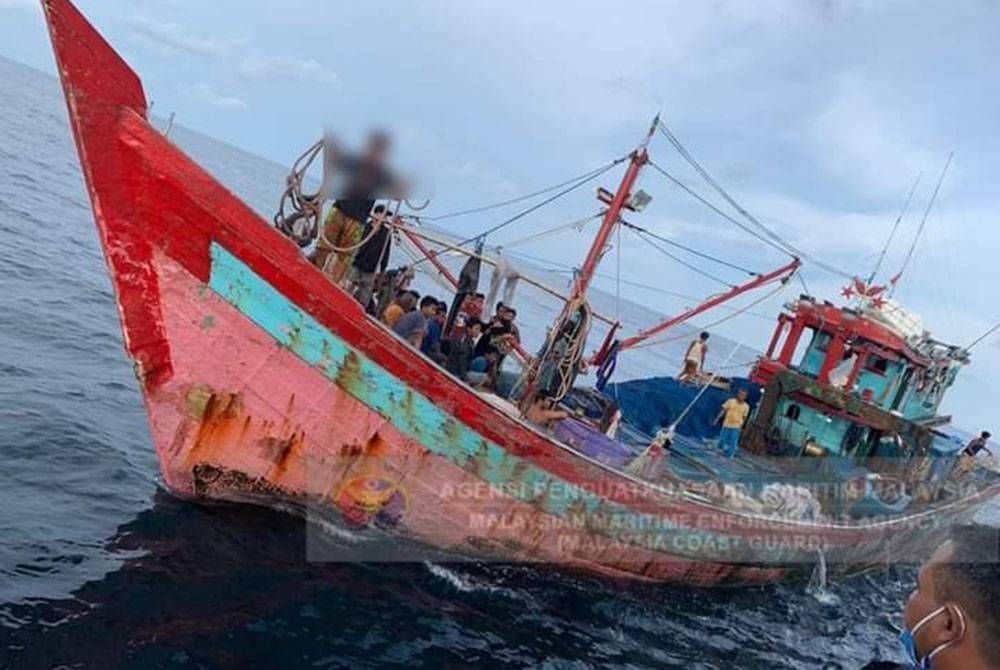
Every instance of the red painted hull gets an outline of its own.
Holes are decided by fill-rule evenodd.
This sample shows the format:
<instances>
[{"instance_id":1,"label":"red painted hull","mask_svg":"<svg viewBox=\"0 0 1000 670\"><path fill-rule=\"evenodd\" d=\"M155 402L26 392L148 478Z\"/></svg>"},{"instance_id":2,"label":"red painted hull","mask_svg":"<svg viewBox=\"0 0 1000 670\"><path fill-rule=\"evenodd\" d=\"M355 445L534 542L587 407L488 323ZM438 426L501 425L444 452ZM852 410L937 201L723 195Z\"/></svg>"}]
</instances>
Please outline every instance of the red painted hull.
<instances>
[{"instance_id":1,"label":"red painted hull","mask_svg":"<svg viewBox=\"0 0 1000 670\"><path fill-rule=\"evenodd\" d=\"M937 544L946 525L968 518L993 490L938 511L934 530L926 530L926 518L895 519L878 524L807 524L755 519L645 484L578 454L496 408L399 341L303 259L296 248L147 124L145 99L137 77L67 0L47 0L45 6L82 164L119 306L126 345L140 380L165 481L178 494L278 503L291 500L338 511L353 526L384 520L397 531L437 547L507 559L549 561L615 576L706 585L772 581L809 570L819 541L831 563L858 564L913 557ZM310 325L316 341L309 343L267 328L278 309ZM638 537L593 522L607 514L656 527ZM310 347L331 345L347 352L338 366L310 358ZM236 281L258 282L227 293L220 283L220 258L227 259ZM588 493L578 499L554 500L553 482ZM404 383L406 392L387 400L379 385ZM246 287L260 287L266 300Z\"/></svg>"}]
</instances>

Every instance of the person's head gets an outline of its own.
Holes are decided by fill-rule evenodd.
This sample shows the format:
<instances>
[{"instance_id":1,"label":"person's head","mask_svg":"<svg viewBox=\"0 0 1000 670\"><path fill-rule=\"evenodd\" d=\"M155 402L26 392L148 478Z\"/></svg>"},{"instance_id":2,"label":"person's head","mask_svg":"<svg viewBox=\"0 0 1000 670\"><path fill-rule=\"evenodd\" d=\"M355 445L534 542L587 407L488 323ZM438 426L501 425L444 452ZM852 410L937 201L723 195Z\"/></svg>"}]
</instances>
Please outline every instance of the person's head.
<instances>
[{"instance_id":1,"label":"person's head","mask_svg":"<svg viewBox=\"0 0 1000 670\"><path fill-rule=\"evenodd\" d=\"M485 301L485 295L481 293L476 293L473 297L473 304L478 305L476 306L482 307Z\"/></svg>"},{"instance_id":2,"label":"person's head","mask_svg":"<svg viewBox=\"0 0 1000 670\"><path fill-rule=\"evenodd\" d=\"M484 352L484 357L487 361L492 362L498 360L499 356L499 351L496 347L491 345Z\"/></svg>"},{"instance_id":3,"label":"person's head","mask_svg":"<svg viewBox=\"0 0 1000 670\"><path fill-rule=\"evenodd\" d=\"M699 338L702 342L706 342L709 339L710 335L708 332L702 332L700 333Z\"/></svg>"},{"instance_id":4,"label":"person's head","mask_svg":"<svg viewBox=\"0 0 1000 670\"><path fill-rule=\"evenodd\" d=\"M1000 529L979 525L953 527L951 540L940 546L919 571L916 586L906 603L903 614L905 631L900 638L907 653L918 666L933 659L934 667L943 670L973 668L1000 668L1000 588Z\"/></svg>"},{"instance_id":5,"label":"person's head","mask_svg":"<svg viewBox=\"0 0 1000 670\"><path fill-rule=\"evenodd\" d=\"M547 407L551 404L553 398L551 392L546 389L540 389L536 394L532 403L544 408Z\"/></svg>"},{"instance_id":6,"label":"person's head","mask_svg":"<svg viewBox=\"0 0 1000 670\"><path fill-rule=\"evenodd\" d=\"M739 388L737 392L737 398L741 401L746 401L748 396L748 392L746 388Z\"/></svg>"},{"instance_id":7,"label":"person's head","mask_svg":"<svg viewBox=\"0 0 1000 670\"><path fill-rule=\"evenodd\" d=\"M417 302L412 292L405 291L399 294L396 301L400 308L407 312L412 310Z\"/></svg>"},{"instance_id":8,"label":"person's head","mask_svg":"<svg viewBox=\"0 0 1000 670\"><path fill-rule=\"evenodd\" d=\"M496 304L495 309L495 313L498 317L504 311L505 307L504 303L501 301L497 303Z\"/></svg>"},{"instance_id":9,"label":"person's head","mask_svg":"<svg viewBox=\"0 0 1000 670\"><path fill-rule=\"evenodd\" d=\"M434 318L443 326L447 318L448 310L448 306L443 302L438 302L436 306L434 314Z\"/></svg>"},{"instance_id":10,"label":"person's head","mask_svg":"<svg viewBox=\"0 0 1000 670\"><path fill-rule=\"evenodd\" d=\"M516 310L510 307L504 306L499 313L500 318L504 321L509 323L515 319L516 315Z\"/></svg>"},{"instance_id":11,"label":"person's head","mask_svg":"<svg viewBox=\"0 0 1000 670\"><path fill-rule=\"evenodd\" d=\"M432 296L426 296L420 300L419 304L420 312L426 317L432 317L436 312L438 304L438 300Z\"/></svg>"},{"instance_id":12,"label":"person's head","mask_svg":"<svg viewBox=\"0 0 1000 670\"><path fill-rule=\"evenodd\" d=\"M981 433L981 437L986 440L989 440L991 437L991 433L988 431L982 431Z\"/></svg>"},{"instance_id":13,"label":"person's head","mask_svg":"<svg viewBox=\"0 0 1000 670\"><path fill-rule=\"evenodd\" d=\"M466 332L473 337L477 337L482 334L483 328L482 322L476 318L469 318L466 323Z\"/></svg>"},{"instance_id":14,"label":"person's head","mask_svg":"<svg viewBox=\"0 0 1000 670\"><path fill-rule=\"evenodd\" d=\"M366 157L370 160L379 161L385 158L391 146L391 142L388 134L383 131L376 130L371 132L367 140L365 152Z\"/></svg>"}]
</instances>

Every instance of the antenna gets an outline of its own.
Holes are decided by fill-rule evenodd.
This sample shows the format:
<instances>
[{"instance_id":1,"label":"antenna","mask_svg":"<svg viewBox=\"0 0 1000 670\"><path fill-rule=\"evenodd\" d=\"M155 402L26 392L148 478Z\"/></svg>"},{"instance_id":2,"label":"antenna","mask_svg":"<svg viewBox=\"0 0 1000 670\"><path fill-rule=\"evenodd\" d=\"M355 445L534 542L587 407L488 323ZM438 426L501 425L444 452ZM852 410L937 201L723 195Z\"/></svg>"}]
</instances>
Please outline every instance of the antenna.
<instances>
[{"instance_id":1,"label":"antenna","mask_svg":"<svg viewBox=\"0 0 1000 670\"><path fill-rule=\"evenodd\" d=\"M873 269L870 274L866 283L872 285L883 262L887 252L895 236L902 219L909 207L915 192L921 180L923 172L919 172L910 190L902 209L895 220L888 238Z\"/></svg>"},{"instance_id":2,"label":"antenna","mask_svg":"<svg viewBox=\"0 0 1000 670\"><path fill-rule=\"evenodd\" d=\"M949 155L934 190L931 198L928 203L915 236L902 265L898 273L889 280L892 287L890 298L894 293L896 288L914 253L915 249L925 227L930 212L937 198L942 183L954 156L953 150Z\"/></svg>"}]
</instances>

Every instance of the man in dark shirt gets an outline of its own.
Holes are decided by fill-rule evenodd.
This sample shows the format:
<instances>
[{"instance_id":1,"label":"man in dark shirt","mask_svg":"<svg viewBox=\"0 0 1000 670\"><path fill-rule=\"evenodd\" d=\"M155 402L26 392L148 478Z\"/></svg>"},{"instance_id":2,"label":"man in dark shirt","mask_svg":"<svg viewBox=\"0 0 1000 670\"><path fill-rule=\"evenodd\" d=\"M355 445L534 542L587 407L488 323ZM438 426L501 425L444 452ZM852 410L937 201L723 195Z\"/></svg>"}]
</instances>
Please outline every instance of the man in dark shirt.
<instances>
[{"instance_id":1,"label":"man in dark shirt","mask_svg":"<svg viewBox=\"0 0 1000 670\"><path fill-rule=\"evenodd\" d=\"M481 338L482 332L482 323L477 319L469 319L462 334L452 339L450 343L446 367L450 372L461 379L465 379L466 375L469 371L472 360L474 358L476 345Z\"/></svg>"},{"instance_id":2,"label":"man in dark shirt","mask_svg":"<svg viewBox=\"0 0 1000 670\"><path fill-rule=\"evenodd\" d=\"M444 358L441 349L443 326L447 313L448 308L446 304L438 302L433 313L428 317L426 327L426 334L421 344L421 352L437 362L443 362Z\"/></svg>"},{"instance_id":3,"label":"man in dark shirt","mask_svg":"<svg viewBox=\"0 0 1000 670\"><path fill-rule=\"evenodd\" d=\"M385 274L390 255L392 231L387 212L383 205L379 205L374 210L363 236L364 241L359 248L353 262L352 275L355 298L368 310L372 299L376 274Z\"/></svg>"},{"instance_id":4,"label":"man in dark shirt","mask_svg":"<svg viewBox=\"0 0 1000 670\"><path fill-rule=\"evenodd\" d=\"M435 314L438 306L438 300L431 296L426 296L421 299L419 309L408 313L401 316L392 328L395 333L415 347L420 350L424 338L428 331L427 321Z\"/></svg>"},{"instance_id":5,"label":"man in dark shirt","mask_svg":"<svg viewBox=\"0 0 1000 670\"><path fill-rule=\"evenodd\" d=\"M981 451L985 451L992 456L992 452L987 446L988 442L992 435L987 431L983 431L980 436L975 438L968 443L963 452L965 455L974 457Z\"/></svg>"},{"instance_id":6,"label":"man in dark shirt","mask_svg":"<svg viewBox=\"0 0 1000 670\"><path fill-rule=\"evenodd\" d=\"M344 155L330 138L324 139L324 181L320 191L324 197L336 193L338 197L325 221L316 246L314 263L326 272L335 283L342 283L351 267L360 242L363 238L364 224L367 220L377 197L387 191L393 191L396 196L402 191L401 186L384 166L384 159L388 152L390 143L387 134L374 132L369 138L365 152L360 158Z\"/></svg>"}]
</instances>

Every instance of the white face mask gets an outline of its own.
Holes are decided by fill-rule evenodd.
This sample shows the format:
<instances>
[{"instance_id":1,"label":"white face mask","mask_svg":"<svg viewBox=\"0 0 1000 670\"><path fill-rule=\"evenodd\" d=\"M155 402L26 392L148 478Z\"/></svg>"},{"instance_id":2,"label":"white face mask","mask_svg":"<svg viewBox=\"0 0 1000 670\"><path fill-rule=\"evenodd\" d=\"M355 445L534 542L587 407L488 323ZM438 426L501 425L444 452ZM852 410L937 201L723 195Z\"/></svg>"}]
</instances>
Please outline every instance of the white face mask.
<instances>
[{"instance_id":1,"label":"white face mask","mask_svg":"<svg viewBox=\"0 0 1000 670\"><path fill-rule=\"evenodd\" d=\"M911 667L920 670L930 670L932 659L947 648L960 640L964 635L966 629L965 618L960 608L955 608L961 627L958 637L950 641L937 646L927 654L920 657L915 645L915 636L918 630L936 616L946 611L947 606L940 606L920 619L911 629L906 629L900 634L899 639Z\"/></svg>"}]
</instances>

